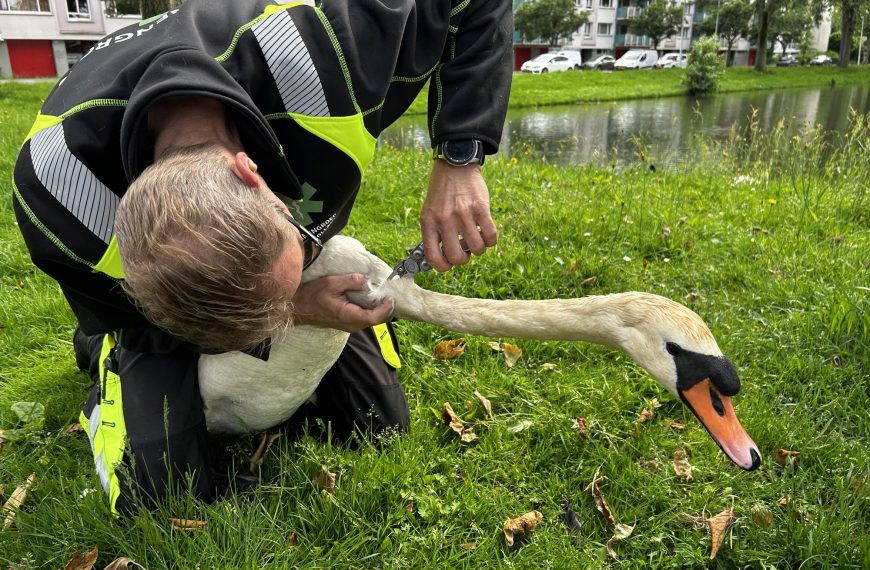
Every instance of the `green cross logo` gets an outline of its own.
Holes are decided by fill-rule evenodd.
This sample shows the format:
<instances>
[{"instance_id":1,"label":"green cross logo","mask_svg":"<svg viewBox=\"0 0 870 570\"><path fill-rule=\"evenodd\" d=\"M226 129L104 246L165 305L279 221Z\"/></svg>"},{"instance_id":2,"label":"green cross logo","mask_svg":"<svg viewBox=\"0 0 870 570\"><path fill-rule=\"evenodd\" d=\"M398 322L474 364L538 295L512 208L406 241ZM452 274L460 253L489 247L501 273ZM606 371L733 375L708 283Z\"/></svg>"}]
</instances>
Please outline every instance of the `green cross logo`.
<instances>
[{"instance_id":1,"label":"green cross logo","mask_svg":"<svg viewBox=\"0 0 870 570\"><path fill-rule=\"evenodd\" d=\"M310 214L313 213L321 213L323 210L323 201L315 200L310 200L318 190L306 182L302 187L303 196L302 200L294 200L281 196L282 200L287 206L294 218L302 224L307 226L314 221Z\"/></svg>"}]
</instances>

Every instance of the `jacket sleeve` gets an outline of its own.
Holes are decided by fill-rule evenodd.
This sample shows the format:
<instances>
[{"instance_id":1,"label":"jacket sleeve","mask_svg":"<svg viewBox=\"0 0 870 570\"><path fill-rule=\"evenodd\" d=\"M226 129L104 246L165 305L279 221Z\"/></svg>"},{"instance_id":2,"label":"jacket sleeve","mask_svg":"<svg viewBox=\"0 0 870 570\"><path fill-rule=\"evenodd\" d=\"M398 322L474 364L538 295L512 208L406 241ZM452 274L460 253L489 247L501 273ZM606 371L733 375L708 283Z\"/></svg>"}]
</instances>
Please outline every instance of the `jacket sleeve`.
<instances>
[{"instance_id":1,"label":"jacket sleeve","mask_svg":"<svg viewBox=\"0 0 870 570\"><path fill-rule=\"evenodd\" d=\"M442 59L443 64L433 74L429 90L430 135L433 146L443 140L469 138L481 139L485 144L487 154L495 153L499 145L509 97L512 72L512 41L513 19L511 4L508 0L472 0L459 3L453 11L456 15L451 21L451 26L457 30L448 39ZM457 12L464 4L465 8Z\"/></svg>"}]
</instances>

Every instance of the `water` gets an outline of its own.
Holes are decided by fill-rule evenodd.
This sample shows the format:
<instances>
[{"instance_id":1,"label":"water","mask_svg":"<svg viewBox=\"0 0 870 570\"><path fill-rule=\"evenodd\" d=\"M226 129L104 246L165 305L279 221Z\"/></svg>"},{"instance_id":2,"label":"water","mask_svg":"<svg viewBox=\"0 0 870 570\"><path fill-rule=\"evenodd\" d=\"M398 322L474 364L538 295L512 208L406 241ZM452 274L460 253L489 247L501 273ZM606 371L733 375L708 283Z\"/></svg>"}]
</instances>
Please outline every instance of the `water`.
<instances>
[{"instance_id":1,"label":"water","mask_svg":"<svg viewBox=\"0 0 870 570\"><path fill-rule=\"evenodd\" d=\"M503 134L500 155L509 156L541 155L551 162L560 165L611 160L622 162L634 159L641 147L656 161L673 163L692 159L693 147L699 135L716 140L726 139L732 129L745 129L755 108L760 130L774 129L781 122L793 133L818 125L830 133L847 130L850 107L861 113L870 113L870 84L851 86L724 94L698 100L688 97L676 97L523 109L509 111ZM401 119L382 134L380 140L398 147L430 149L425 116L413 116Z\"/></svg>"}]
</instances>

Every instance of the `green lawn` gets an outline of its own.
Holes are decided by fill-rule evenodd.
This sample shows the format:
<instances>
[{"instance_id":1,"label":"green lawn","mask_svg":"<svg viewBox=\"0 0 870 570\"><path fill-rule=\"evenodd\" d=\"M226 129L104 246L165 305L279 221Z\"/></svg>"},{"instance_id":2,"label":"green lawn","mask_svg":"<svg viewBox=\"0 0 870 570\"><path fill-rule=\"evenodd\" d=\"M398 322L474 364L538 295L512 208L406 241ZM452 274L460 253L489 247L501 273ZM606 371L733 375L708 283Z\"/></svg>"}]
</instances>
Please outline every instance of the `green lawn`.
<instances>
[{"instance_id":1,"label":"green lawn","mask_svg":"<svg viewBox=\"0 0 870 570\"><path fill-rule=\"evenodd\" d=\"M163 509L125 522L111 519L94 471L85 434L63 435L88 391L88 379L74 367L70 340L74 322L56 285L33 268L17 234L9 199L0 202L0 430L21 427L10 408L18 400L45 404L45 425L0 448L2 499L34 472L37 479L12 529L0 532L0 568L63 568L72 552L100 548L98 568L123 555L148 568L585 568L609 565L622 568L750 567L863 568L870 566L870 506L868 502L870 410L870 174L868 117L856 117L853 131L826 163L830 140L814 133L792 138L781 131L745 133L730 146L702 145L694 162L650 170L649 165L553 167L523 155L484 166L500 231L500 245L471 264L444 275L425 274L418 283L437 291L494 298L552 298L635 290L655 292L685 303L705 319L742 377L743 389L735 399L736 412L765 455L760 469L747 474L729 462L686 408L662 390L626 356L594 345L505 339L524 351L516 367L509 369L484 338L469 337L465 355L453 361L435 361L430 355L436 342L458 336L425 324L398 322L404 361L400 374L411 404L411 432L351 450L309 437L279 439L262 464L262 485L254 492L207 506L179 497ZM429 160L427 154L383 148L368 172L348 231L386 260L395 260L418 238L417 213L425 191ZM1 84L0 89L0 176L9 181L18 147L47 87ZM597 476L608 477L601 487L617 522L635 526L632 536L614 545L619 561L610 560L604 546L611 536L585 487ZM711 516L733 506L737 519L714 561L709 561L710 536L686 522L686 516ZM534 532L509 549L500 530L505 519L535 509L545 516ZM437 418L447 400L480 437L475 444L463 444ZM319 492L311 483L323 464L338 476L334 493ZM582 73L518 78L515 97L525 97L526 81L610 76ZM695 471L690 482L676 475L670 462L683 449ZM559 518L562 500L571 501L582 528L572 533ZM169 516L208 521L204 531L181 531L170 528ZM254 448L254 438L243 438L233 446L241 465ZM493 418L484 417L473 395L475 388L492 401ZM638 423L639 413L656 398L662 403L650 421ZM780 465L772 457L780 448L802 453ZM577 416L586 419L589 433L580 437L571 427ZM652 460L659 466L649 471L638 462Z\"/></svg>"}]
</instances>

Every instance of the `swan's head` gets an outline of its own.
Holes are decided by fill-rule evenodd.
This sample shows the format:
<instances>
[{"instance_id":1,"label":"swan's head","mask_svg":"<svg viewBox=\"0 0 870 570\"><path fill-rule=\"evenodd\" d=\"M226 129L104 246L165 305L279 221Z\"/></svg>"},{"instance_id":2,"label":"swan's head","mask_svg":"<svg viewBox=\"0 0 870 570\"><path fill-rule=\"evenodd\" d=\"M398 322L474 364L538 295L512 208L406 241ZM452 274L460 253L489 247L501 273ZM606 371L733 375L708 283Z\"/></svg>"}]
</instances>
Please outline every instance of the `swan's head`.
<instances>
[{"instance_id":1,"label":"swan's head","mask_svg":"<svg viewBox=\"0 0 870 570\"><path fill-rule=\"evenodd\" d=\"M735 463L748 471L760 466L761 460L758 448L739 422L732 407L731 398L740 390L740 382L735 367L722 353L708 327L698 315L681 304L659 296L644 294L634 294L627 301L623 324L626 332L620 343L622 349L649 372L656 381L680 399L693 412L722 450Z\"/></svg>"}]
</instances>

